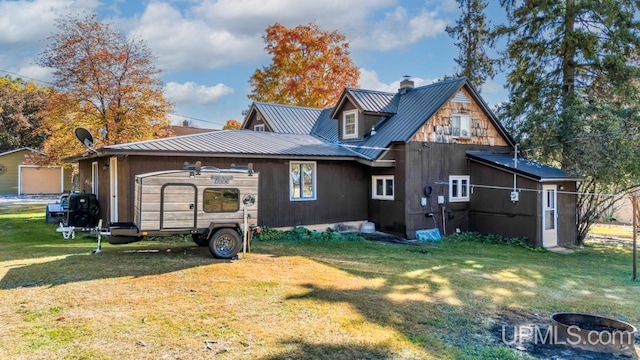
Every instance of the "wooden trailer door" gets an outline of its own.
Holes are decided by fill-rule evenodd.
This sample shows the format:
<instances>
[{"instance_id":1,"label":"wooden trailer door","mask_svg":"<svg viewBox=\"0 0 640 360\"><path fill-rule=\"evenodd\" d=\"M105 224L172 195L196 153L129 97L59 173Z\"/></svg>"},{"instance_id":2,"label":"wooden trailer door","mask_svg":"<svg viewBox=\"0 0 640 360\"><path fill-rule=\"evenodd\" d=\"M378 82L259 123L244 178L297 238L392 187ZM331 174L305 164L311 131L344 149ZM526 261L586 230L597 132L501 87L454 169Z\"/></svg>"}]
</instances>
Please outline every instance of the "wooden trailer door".
<instances>
[{"instance_id":1,"label":"wooden trailer door","mask_svg":"<svg viewBox=\"0 0 640 360\"><path fill-rule=\"evenodd\" d=\"M166 184L162 186L160 204L160 229L176 229L195 228L197 219L197 189L195 185L191 184Z\"/></svg>"}]
</instances>

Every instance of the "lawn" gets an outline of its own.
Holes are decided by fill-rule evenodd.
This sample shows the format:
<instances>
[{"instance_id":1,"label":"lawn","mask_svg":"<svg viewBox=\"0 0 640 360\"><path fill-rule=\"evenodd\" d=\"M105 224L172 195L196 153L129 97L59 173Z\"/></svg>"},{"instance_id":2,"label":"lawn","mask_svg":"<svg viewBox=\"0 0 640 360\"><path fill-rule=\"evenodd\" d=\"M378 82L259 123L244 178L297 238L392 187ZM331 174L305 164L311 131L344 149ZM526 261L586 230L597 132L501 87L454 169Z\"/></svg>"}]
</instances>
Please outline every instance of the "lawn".
<instances>
[{"instance_id":1,"label":"lawn","mask_svg":"<svg viewBox=\"0 0 640 360\"><path fill-rule=\"evenodd\" d=\"M3 321L0 331L0 359L50 358L55 359L295 359L503 359L556 354L565 348L504 345L500 329L521 324L548 324L551 313L564 311L581 312L612 317L640 326L639 283L631 281L631 251L601 243L581 248L570 254L528 250L519 247L444 239L440 244L416 246L357 240L311 241L254 241L251 254L236 261L213 260L206 248L198 248L186 237L116 246L106 244L100 254L90 254L96 247L95 239L81 236L65 241L52 225L45 225L43 204L0 208L0 315Z\"/></svg>"}]
</instances>

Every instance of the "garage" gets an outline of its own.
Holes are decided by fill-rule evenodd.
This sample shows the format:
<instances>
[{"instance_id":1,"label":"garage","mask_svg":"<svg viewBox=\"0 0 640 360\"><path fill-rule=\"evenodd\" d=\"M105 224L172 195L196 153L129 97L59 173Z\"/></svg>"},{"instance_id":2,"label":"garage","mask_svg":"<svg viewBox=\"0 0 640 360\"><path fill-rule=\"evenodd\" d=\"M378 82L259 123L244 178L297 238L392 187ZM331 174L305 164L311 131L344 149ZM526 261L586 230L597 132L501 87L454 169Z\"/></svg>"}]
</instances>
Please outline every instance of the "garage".
<instances>
[{"instance_id":1,"label":"garage","mask_svg":"<svg viewBox=\"0 0 640 360\"><path fill-rule=\"evenodd\" d=\"M42 194L59 194L63 192L63 168L59 166L49 167L44 167L28 165L19 165L19 195Z\"/></svg>"}]
</instances>

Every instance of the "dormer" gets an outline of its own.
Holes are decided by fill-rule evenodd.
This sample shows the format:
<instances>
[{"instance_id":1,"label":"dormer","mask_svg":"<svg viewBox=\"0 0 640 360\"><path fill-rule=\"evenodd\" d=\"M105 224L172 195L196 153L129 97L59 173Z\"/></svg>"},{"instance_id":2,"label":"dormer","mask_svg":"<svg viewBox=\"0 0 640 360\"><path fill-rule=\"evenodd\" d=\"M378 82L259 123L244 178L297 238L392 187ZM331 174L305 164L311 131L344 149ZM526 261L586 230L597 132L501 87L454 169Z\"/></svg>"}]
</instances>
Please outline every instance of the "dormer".
<instances>
[{"instance_id":1,"label":"dormer","mask_svg":"<svg viewBox=\"0 0 640 360\"><path fill-rule=\"evenodd\" d=\"M386 119L394 115L397 108L397 94L357 89L346 88L339 99L338 104L333 110L330 117L338 121L339 140L343 141L362 140L375 134L379 125Z\"/></svg>"},{"instance_id":2,"label":"dormer","mask_svg":"<svg viewBox=\"0 0 640 360\"><path fill-rule=\"evenodd\" d=\"M256 106L252 106L249 111L242 125L241 129L250 130L260 132L273 132L269 125L265 119L265 117L261 111Z\"/></svg>"}]
</instances>

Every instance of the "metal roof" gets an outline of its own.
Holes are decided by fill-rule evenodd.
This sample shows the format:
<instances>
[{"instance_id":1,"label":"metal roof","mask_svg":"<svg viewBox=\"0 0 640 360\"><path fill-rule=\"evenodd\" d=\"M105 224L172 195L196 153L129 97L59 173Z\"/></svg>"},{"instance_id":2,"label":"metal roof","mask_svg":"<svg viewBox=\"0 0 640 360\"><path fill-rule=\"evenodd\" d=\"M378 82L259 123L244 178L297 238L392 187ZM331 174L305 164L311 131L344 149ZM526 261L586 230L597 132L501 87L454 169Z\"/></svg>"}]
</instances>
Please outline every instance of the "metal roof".
<instances>
[{"instance_id":1,"label":"metal roof","mask_svg":"<svg viewBox=\"0 0 640 360\"><path fill-rule=\"evenodd\" d=\"M44 153L38 150L28 147L22 147L20 148L19 148L0 153L0 156L8 155L13 153L25 150L32 152L35 152L44 155Z\"/></svg>"},{"instance_id":2,"label":"metal roof","mask_svg":"<svg viewBox=\"0 0 640 360\"><path fill-rule=\"evenodd\" d=\"M369 90L348 88L346 92L350 94L364 112L371 112L393 114L397 112L399 94Z\"/></svg>"},{"instance_id":3,"label":"metal roof","mask_svg":"<svg viewBox=\"0 0 640 360\"><path fill-rule=\"evenodd\" d=\"M311 132L313 134L318 136L327 141L334 143L338 141L338 120L331 118L333 108L329 108L322 111L320 115L316 121L315 125Z\"/></svg>"},{"instance_id":4,"label":"metal roof","mask_svg":"<svg viewBox=\"0 0 640 360\"><path fill-rule=\"evenodd\" d=\"M391 94L397 102L397 112L386 120L377 126L375 135L360 139L340 141L341 144L361 154L368 159L376 159L389 147L391 143L399 141L406 142L427 122L463 85L468 84L465 78L441 82L417 88L408 88L404 94ZM315 131L323 130L322 137L338 142L338 125L336 120L332 128L322 118L323 126L317 126ZM328 134L331 130L335 134Z\"/></svg>"},{"instance_id":5,"label":"metal roof","mask_svg":"<svg viewBox=\"0 0 640 360\"><path fill-rule=\"evenodd\" d=\"M577 176L570 174L563 170L536 162L525 158L519 157L516 164L514 159L514 155L510 153L501 153L478 151L467 151L466 153L469 158L486 164L495 166L511 172L515 172L535 179L539 181L550 180L570 180L574 181L579 179Z\"/></svg>"},{"instance_id":6,"label":"metal roof","mask_svg":"<svg viewBox=\"0 0 640 360\"><path fill-rule=\"evenodd\" d=\"M254 105L260 112L264 116L266 121L274 132L284 134L310 134L311 130L322 110L322 109L303 107L283 105L259 102L255 102Z\"/></svg>"},{"instance_id":7,"label":"metal roof","mask_svg":"<svg viewBox=\"0 0 640 360\"><path fill-rule=\"evenodd\" d=\"M315 156L320 157L342 157L357 158L358 155L338 145L324 141L314 135L282 134L267 132L256 132L249 130L224 130L220 131L199 134L129 143L107 146L103 147L98 151L109 153L138 153L138 154L159 152L166 153L180 153L239 154L248 156L255 155Z\"/></svg>"}]
</instances>

